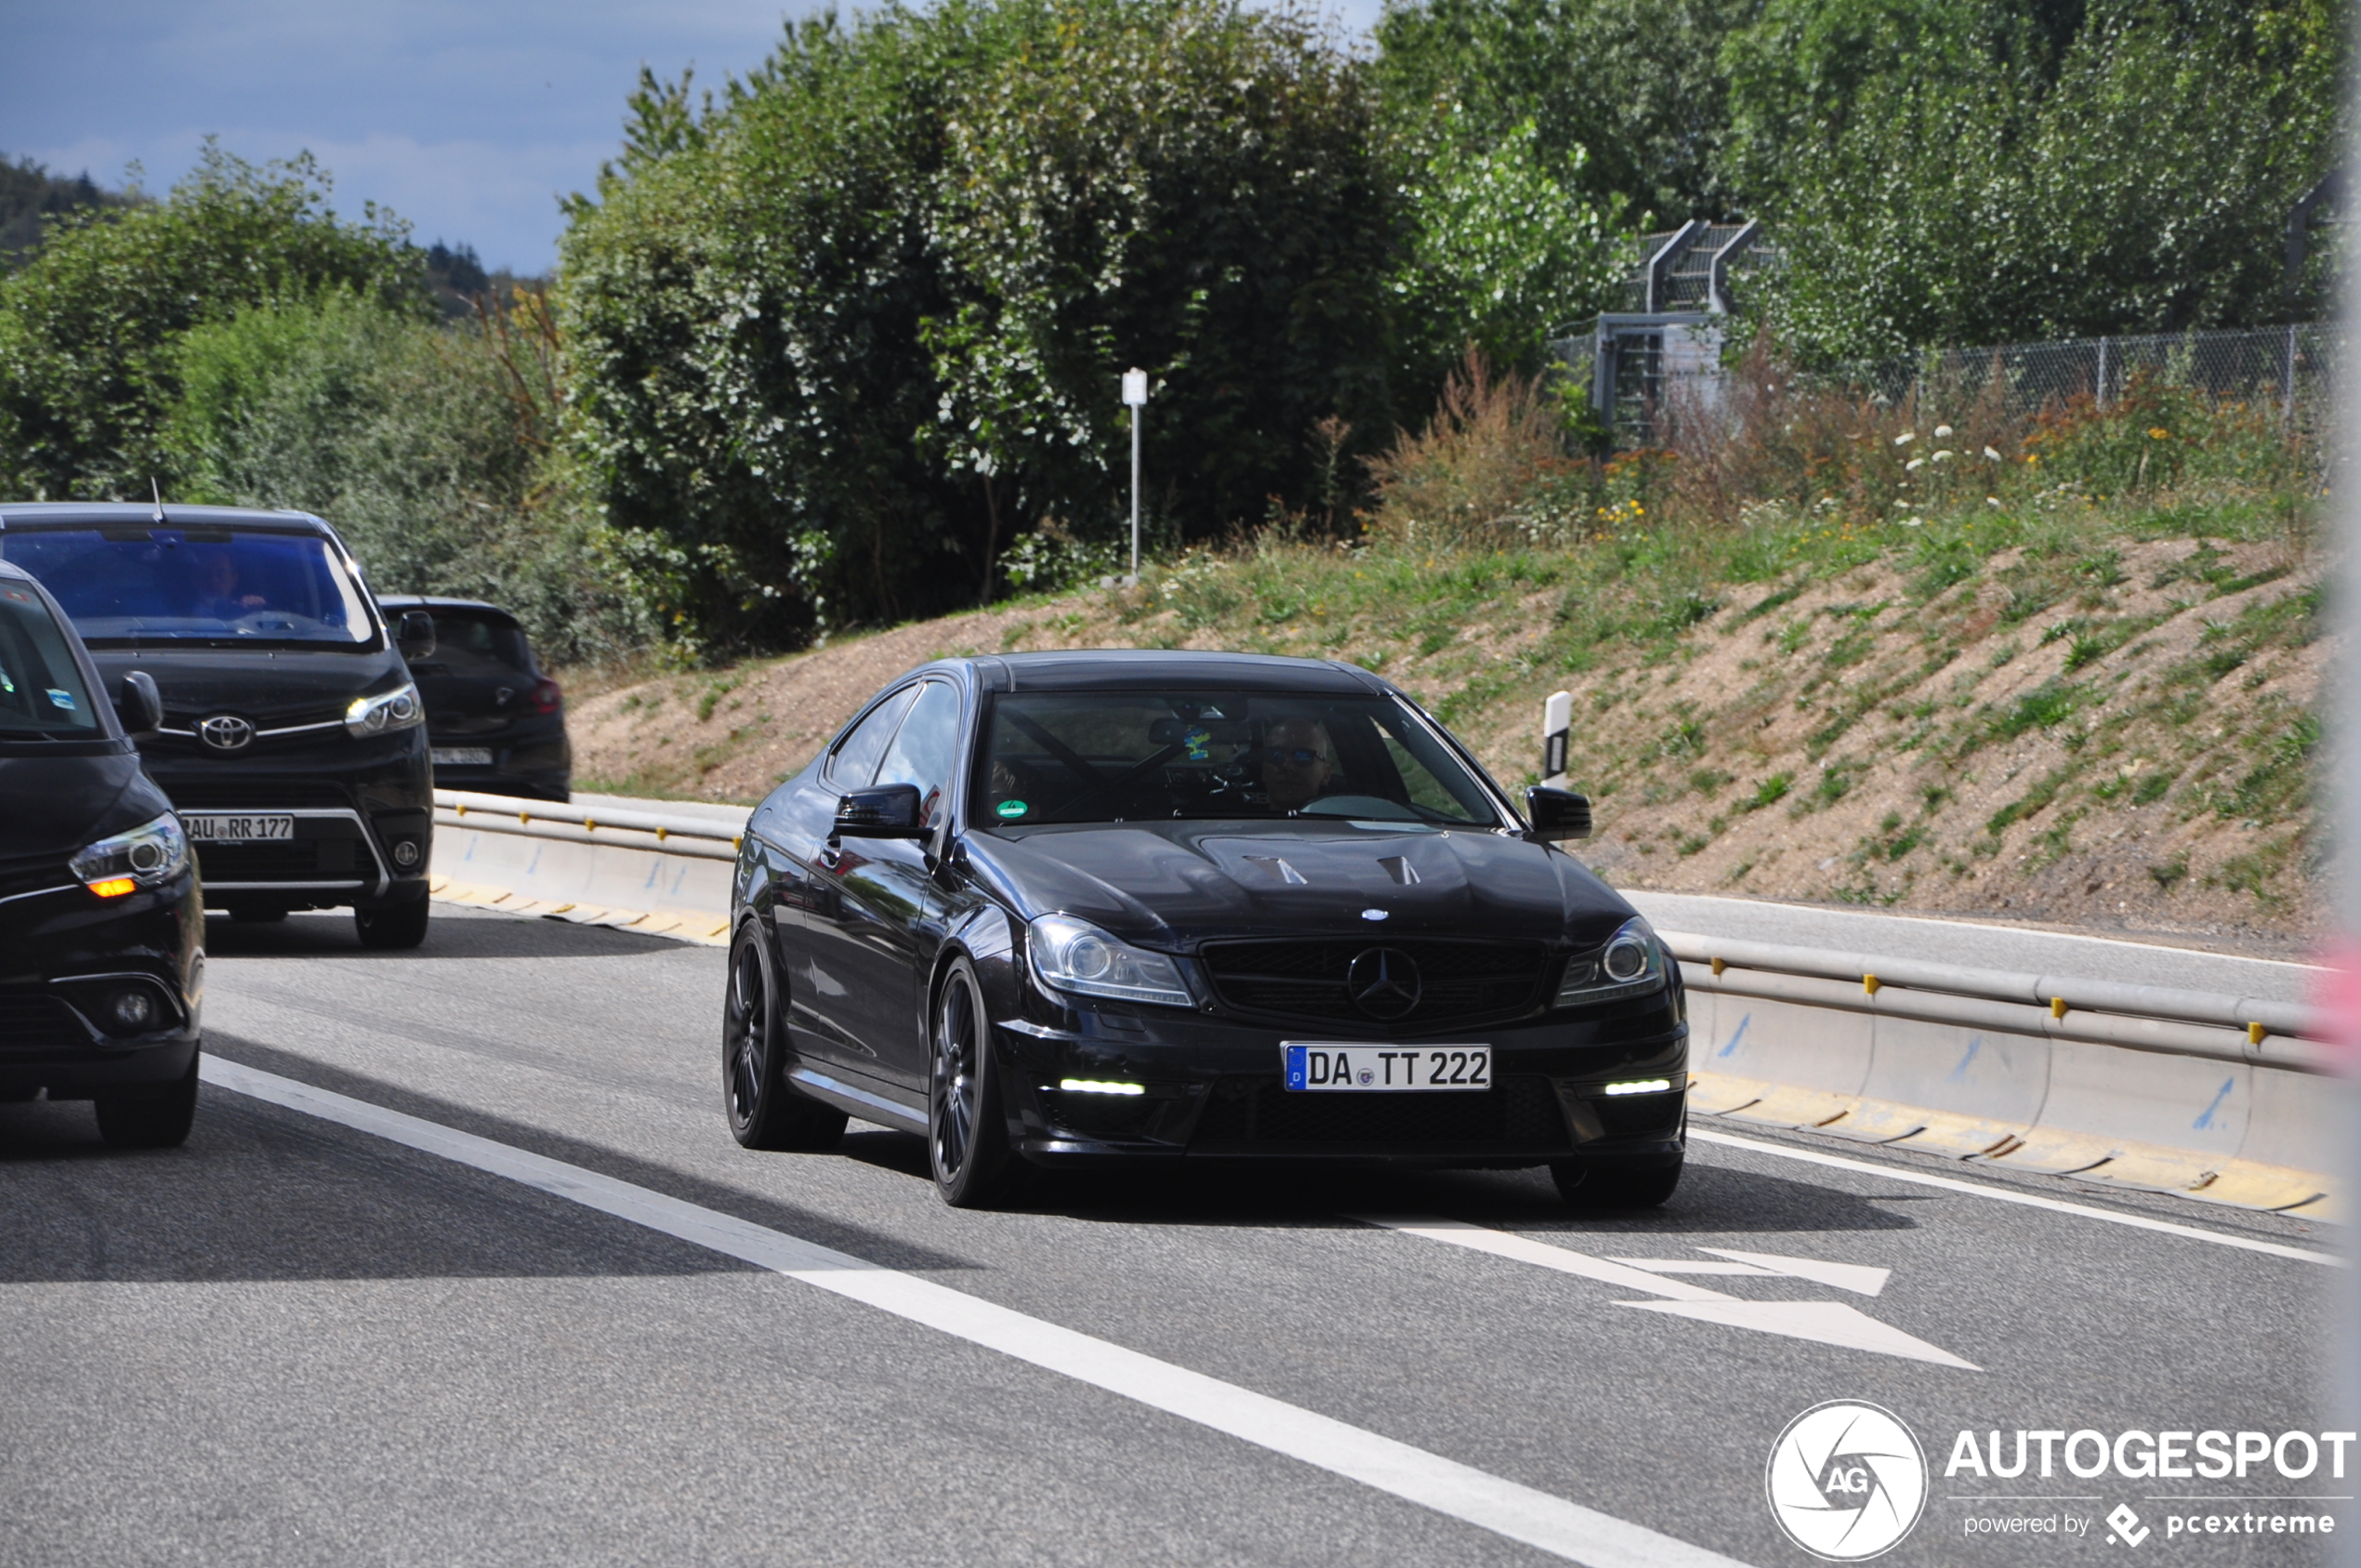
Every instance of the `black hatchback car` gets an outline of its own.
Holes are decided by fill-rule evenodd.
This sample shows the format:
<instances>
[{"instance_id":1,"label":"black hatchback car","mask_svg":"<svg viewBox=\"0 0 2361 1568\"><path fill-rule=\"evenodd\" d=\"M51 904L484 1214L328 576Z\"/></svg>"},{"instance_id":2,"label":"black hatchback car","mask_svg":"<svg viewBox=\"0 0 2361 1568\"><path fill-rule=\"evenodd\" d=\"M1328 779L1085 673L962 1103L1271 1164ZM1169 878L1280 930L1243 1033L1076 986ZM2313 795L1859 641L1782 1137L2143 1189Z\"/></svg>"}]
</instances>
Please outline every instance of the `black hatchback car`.
<instances>
[{"instance_id":1,"label":"black hatchback car","mask_svg":"<svg viewBox=\"0 0 2361 1568\"><path fill-rule=\"evenodd\" d=\"M364 945L414 948L428 931L433 784L421 699L403 660L433 652L429 617L406 618L398 634L378 613L343 541L315 516L201 507L56 503L0 506L0 557L38 577L73 621L103 676L117 682L134 665L152 675L163 696L164 724L140 744L147 771L173 800L197 855L210 904L239 918L276 920L294 909L351 907Z\"/></svg>"},{"instance_id":2,"label":"black hatchback car","mask_svg":"<svg viewBox=\"0 0 2361 1568\"><path fill-rule=\"evenodd\" d=\"M186 1139L196 1105L203 968L203 904L182 825L163 793L143 775L131 735L153 727L159 715L153 686L143 673L125 676L111 705L97 668L56 605L27 573L0 561L0 1100L93 1099L102 1137L115 1146L165 1147Z\"/></svg>"},{"instance_id":3,"label":"black hatchback car","mask_svg":"<svg viewBox=\"0 0 2361 1568\"><path fill-rule=\"evenodd\" d=\"M560 686L538 668L522 626L508 612L481 601L387 594L377 600L389 620L422 613L431 617L435 637L434 653L409 665L423 697L437 787L564 801L570 798L572 757Z\"/></svg>"},{"instance_id":4,"label":"black hatchback car","mask_svg":"<svg viewBox=\"0 0 2361 1568\"><path fill-rule=\"evenodd\" d=\"M1684 1153L1687 1023L1678 969L1631 907L1557 845L1589 832L1588 802L1560 790L1528 789L1523 816L1463 746L1404 693L1346 664L1187 652L1088 652L953 659L924 666L881 691L816 759L756 810L737 868L722 1055L726 1113L740 1143L763 1149L830 1147L851 1115L926 1133L938 1188L956 1206L990 1202L1025 1161L1040 1166L1255 1159L1507 1168L1548 1165L1568 1202L1629 1206L1660 1204L1677 1184Z\"/></svg>"}]
</instances>

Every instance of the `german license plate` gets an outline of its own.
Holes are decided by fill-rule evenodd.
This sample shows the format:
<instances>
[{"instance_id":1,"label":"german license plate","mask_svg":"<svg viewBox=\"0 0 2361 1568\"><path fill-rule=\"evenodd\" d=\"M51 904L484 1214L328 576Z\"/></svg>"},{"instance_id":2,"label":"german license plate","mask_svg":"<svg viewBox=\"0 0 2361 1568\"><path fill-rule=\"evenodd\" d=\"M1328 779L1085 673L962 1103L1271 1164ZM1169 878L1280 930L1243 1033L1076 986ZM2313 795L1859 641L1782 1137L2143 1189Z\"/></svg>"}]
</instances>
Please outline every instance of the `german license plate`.
<instances>
[{"instance_id":1,"label":"german license plate","mask_svg":"<svg viewBox=\"0 0 2361 1568\"><path fill-rule=\"evenodd\" d=\"M192 841L223 843L292 839L295 817L287 814L199 814L183 816L182 820L189 837Z\"/></svg>"},{"instance_id":2,"label":"german license plate","mask_svg":"<svg viewBox=\"0 0 2361 1568\"><path fill-rule=\"evenodd\" d=\"M491 749L477 747L432 748L432 761L439 766L490 766L494 760Z\"/></svg>"},{"instance_id":3,"label":"german license plate","mask_svg":"<svg viewBox=\"0 0 2361 1568\"><path fill-rule=\"evenodd\" d=\"M1485 1090L1492 1087L1490 1047L1483 1045L1386 1046L1365 1043L1283 1042L1284 1087L1290 1092L1352 1092Z\"/></svg>"}]
</instances>

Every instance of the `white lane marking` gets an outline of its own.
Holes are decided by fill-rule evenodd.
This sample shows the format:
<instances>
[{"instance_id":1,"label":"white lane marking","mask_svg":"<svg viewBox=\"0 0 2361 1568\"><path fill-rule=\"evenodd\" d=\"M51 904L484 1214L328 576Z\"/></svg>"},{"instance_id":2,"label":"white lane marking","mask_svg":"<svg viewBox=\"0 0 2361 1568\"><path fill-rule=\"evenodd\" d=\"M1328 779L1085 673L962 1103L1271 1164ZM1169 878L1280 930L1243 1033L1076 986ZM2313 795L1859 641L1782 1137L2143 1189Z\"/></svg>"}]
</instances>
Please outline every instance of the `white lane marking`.
<instances>
[{"instance_id":1,"label":"white lane marking","mask_svg":"<svg viewBox=\"0 0 2361 1568\"><path fill-rule=\"evenodd\" d=\"M1871 1297L1880 1295L1893 1272L1885 1268L1713 1247L1699 1246L1697 1250L1764 1270Z\"/></svg>"},{"instance_id":2,"label":"white lane marking","mask_svg":"<svg viewBox=\"0 0 2361 1568\"><path fill-rule=\"evenodd\" d=\"M209 1055L201 1068L205 1082L477 1168L782 1274L1191 1421L1590 1568L1747 1568L1736 1560L1259 1393L802 1239L580 1167Z\"/></svg>"},{"instance_id":3,"label":"white lane marking","mask_svg":"<svg viewBox=\"0 0 2361 1568\"><path fill-rule=\"evenodd\" d=\"M1843 1303L1747 1300L1666 1277L1638 1260L1609 1260L1529 1237L1441 1218L1352 1215L1349 1217L1369 1225L1669 1298L1656 1301L1616 1303L1758 1331L1975 1371L1983 1369L1935 1346L1876 1320ZM1773 1271L1757 1267L1747 1272L1765 1275Z\"/></svg>"},{"instance_id":4,"label":"white lane marking","mask_svg":"<svg viewBox=\"0 0 2361 1568\"><path fill-rule=\"evenodd\" d=\"M1618 1257L1607 1260L1643 1270L1652 1273L1669 1275L1711 1275L1762 1278L1780 1277L1781 1272L1741 1262L1721 1260L1667 1259Z\"/></svg>"},{"instance_id":5,"label":"white lane marking","mask_svg":"<svg viewBox=\"0 0 2361 1568\"><path fill-rule=\"evenodd\" d=\"M2156 1219L1812 1151L1762 1142L1700 1127L1693 1120L1688 1132L1692 1140L1981 1197L1993 1201L2048 1210L2276 1257L2339 1267L2344 1261L2333 1254L2251 1238L2228 1235Z\"/></svg>"}]
</instances>

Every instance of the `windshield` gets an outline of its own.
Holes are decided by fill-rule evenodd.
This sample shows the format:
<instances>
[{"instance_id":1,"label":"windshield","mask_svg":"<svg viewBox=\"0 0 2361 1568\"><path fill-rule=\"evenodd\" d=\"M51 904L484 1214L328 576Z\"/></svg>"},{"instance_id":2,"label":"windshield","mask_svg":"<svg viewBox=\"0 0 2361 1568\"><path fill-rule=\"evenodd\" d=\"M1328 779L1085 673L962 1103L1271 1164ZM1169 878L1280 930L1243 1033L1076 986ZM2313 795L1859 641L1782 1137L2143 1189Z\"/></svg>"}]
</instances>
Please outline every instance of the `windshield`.
<instances>
[{"instance_id":1,"label":"windshield","mask_svg":"<svg viewBox=\"0 0 2361 1568\"><path fill-rule=\"evenodd\" d=\"M104 736L104 731L66 635L38 595L20 582L0 582L0 740L88 740Z\"/></svg>"},{"instance_id":2,"label":"windshield","mask_svg":"<svg viewBox=\"0 0 2361 1568\"><path fill-rule=\"evenodd\" d=\"M1486 791L1448 748L1406 705L1392 698L1200 692L1014 694L995 698L974 816L1012 825L1156 819L1319 817L1492 826L1500 823Z\"/></svg>"},{"instance_id":3,"label":"windshield","mask_svg":"<svg viewBox=\"0 0 2361 1568\"><path fill-rule=\"evenodd\" d=\"M315 534L238 530L137 526L117 528L13 530L0 534L0 558L28 569L54 595L86 641L320 642L346 646L373 642L376 632L360 590L327 541Z\"/></svg>"}]
</instances>

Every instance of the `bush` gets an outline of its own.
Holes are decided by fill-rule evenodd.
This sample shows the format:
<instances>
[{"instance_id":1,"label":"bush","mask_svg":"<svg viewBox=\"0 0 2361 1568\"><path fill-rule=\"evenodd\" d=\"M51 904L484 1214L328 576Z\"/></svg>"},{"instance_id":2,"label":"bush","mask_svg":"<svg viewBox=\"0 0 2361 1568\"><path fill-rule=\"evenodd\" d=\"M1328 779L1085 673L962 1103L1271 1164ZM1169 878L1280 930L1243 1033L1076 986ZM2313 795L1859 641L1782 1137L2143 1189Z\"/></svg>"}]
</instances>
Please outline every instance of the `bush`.
<instances>
[{"instance_id":1,"label":"bush","mask_svg":"<svg viewBox=\"0 0 2361 1568\"><path fill-rule=\"evenodd\" d=\"M1444 384L1438 408L1420 433L1403 432L1392 449L1368 464L1378 499L1371 532L1400 545L1419 548L1501 547L1563 540L1575 501L1565 490L1581 468L1561 451L1558 413L1531 377L1493 371L1480 351L1471 349Z\"/></svg>"}]
</instances>

